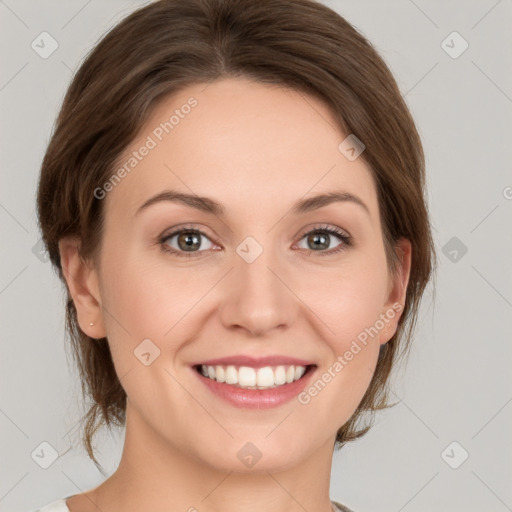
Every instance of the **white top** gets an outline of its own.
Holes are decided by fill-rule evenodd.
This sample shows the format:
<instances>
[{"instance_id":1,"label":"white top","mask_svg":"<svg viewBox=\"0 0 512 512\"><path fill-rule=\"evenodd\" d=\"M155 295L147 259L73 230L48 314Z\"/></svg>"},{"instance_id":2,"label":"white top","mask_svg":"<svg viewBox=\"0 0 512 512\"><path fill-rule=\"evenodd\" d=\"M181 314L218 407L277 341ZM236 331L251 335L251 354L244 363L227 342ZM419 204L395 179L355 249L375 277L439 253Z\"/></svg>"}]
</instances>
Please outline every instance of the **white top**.
<instances>
[{"instance_id":1,"label":"white top","mask_svg":"<svg viewBox=\"0 0 512 512\"><path fill-rule=\"evenodd\" d=\"M58 500L52 502L39 509L32 511L33 512L70 512L66 504L66 500L73 495L70 495L65 497Z\"/></svg>"},{"instance_id":2,"label":"white top","mask_svg":"<svg viewBox=\"0 0 512 512\"><path fill-rule=\"evenodd\" d=\"M65 497L58 500L52 502L39 509L30 512L70 512L70 511L66 504L66 500L73 495L70 495ZM331 501L333 508L333 512L353 512L352 510L339 503Z\"/></svg>"}]
</instances>

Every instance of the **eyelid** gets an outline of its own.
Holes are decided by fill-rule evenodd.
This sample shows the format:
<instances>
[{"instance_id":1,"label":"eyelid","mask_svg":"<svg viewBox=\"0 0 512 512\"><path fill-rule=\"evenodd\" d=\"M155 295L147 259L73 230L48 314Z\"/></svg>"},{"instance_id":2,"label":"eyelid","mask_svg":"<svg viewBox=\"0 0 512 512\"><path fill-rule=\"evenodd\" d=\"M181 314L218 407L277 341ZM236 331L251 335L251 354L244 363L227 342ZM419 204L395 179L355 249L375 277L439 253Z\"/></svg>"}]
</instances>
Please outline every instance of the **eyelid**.
<instances>
[{"instance_id":1,"label":"eyelid","mask_svg":"<svg viewBox=\"0 0 512 512\"><path fill-rule=\"evenodd\" d=\"M301 238L307 234L311 232L324 230L327 231L334 231L341 235L345 236L346 238L351 239L352 237L348 231L335 225L323 223L317 223L315 224L306 226L303 230L301 230L297 236Z\"/></svg>"},{"instance_id":2,"label":"eyelid","mask_svg":"<svg viewBox=\"0 0 512 512\"><path fill-rule=\"evenodd\" d=\"M164 238L168 238L177 234L179 234L184 231L193 231L199 233L208 238L214 242L216 237L206 232L208 230L193 224L188 223L186 224L180 224L166 230L157 238L161 239ZM216 242L218 246L221 245Z\"/></svg>"}]
</instances>

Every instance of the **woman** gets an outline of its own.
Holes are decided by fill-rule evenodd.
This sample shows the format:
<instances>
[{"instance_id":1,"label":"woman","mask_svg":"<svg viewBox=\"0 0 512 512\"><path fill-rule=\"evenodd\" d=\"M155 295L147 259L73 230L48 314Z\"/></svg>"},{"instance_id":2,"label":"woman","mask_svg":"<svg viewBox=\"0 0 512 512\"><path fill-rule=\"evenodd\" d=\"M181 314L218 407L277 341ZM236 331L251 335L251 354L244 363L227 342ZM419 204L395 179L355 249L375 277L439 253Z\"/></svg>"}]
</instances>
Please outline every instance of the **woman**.
<instances>
[{"instance_id":1,"label":"woman","mask_svg":"<svg viewBox=\"0 0 512 512\"><path fill-rule=\"evenodd\" d=\"M159 0L131 14L100 40L76 74L66 96L42 166L38 194L38 215L49 257L67 288L67 321L85 391L94 403L84 419L84 445L96 464L91 438L102 423L127 427L119 468L99 487L50 503L44 511L184 510L311 511L351 510L329 499L329 484L333 451L369 430L373 412L386 405L386 385L393 365L409 346L421 297L432 273L434 254L425 196L424 158L417 130L390 71L367 40L334 11L312 0Z\"/></svg>"}]
</instances>

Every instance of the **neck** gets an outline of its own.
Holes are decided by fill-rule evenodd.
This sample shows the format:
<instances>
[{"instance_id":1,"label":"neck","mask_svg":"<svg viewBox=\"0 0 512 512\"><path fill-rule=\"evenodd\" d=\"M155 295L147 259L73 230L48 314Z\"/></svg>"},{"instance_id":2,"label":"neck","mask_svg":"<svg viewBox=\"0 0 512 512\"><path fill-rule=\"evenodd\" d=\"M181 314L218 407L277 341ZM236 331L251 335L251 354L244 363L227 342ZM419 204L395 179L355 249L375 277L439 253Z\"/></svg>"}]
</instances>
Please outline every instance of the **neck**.
<instances>
[{"instance_id":1,"label":"neck","mask_svg":"<svg viewBox=\"0 0 512 512\"><path fill-rule=\"evenodd\" d=\"M126 433L122 457L118 468L114 474L95 490L95 501L98 508L105 511L120 510L127 512L146 510L157 512L185 511L190 512L261 512L303 512L308 509L323 512L331 512L329 489L333 447L333 441L330 437L326 442L298 464L286 469L272 468L240 472L239 468L224 470L216 468L176 445L171 445L150 428L135 411L127 409Z\"/></svg>"}]
</instances>

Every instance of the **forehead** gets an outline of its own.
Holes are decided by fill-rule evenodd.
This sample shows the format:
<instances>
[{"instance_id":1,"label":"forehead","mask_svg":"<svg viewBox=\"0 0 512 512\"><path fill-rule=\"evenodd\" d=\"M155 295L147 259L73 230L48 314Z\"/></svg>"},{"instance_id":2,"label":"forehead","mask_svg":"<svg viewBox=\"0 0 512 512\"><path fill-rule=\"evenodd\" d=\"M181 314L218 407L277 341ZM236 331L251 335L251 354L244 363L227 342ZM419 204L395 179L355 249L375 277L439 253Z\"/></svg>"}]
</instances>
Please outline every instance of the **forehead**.
<instances>
[{"instance_id":1,"label":"forehead","mask_svg":"<svg viewBox=\"0 0 512 512\"><path fill-rule=\"evenodd\" d=\"M371 172L361 157L351 162L338 148L347 135L341 132L330 110L323 102L301 92L268 84L238 78L193 85L163 100L156 108L135 139L120 157L115 170L124 167L123 179L107 194L108 209L122 210L124 215L132 216L140 205L151 196L168 189L215 198L226 204L227 214L233 209L244 206L258 213L264 205L286 205L313 194L326 191L341 190L361 197L368 206L372 216L377 215L376 194Z\"/></svg>"}]
</instances>

